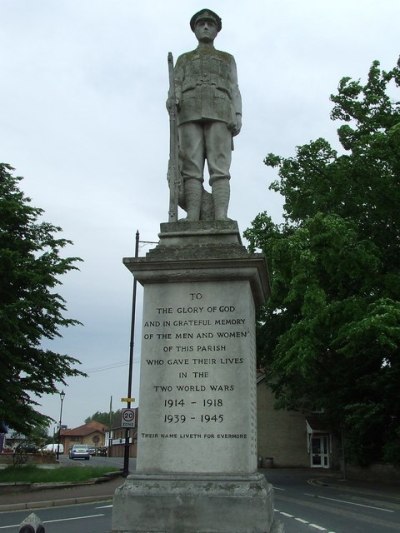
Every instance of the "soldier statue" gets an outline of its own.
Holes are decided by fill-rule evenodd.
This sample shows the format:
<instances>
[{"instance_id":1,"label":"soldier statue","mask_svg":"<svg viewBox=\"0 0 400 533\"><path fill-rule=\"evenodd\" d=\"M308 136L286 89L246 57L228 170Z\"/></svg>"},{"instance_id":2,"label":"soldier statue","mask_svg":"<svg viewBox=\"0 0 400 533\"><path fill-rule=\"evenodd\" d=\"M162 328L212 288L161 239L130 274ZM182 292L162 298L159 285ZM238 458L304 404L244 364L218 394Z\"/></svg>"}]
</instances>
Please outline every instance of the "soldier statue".
<instances>
[{"instance_id":1,"label":"soldier statue","mask_svg":"<svg viewBox=\"0 0 400 533\"><path fill-rule=\"evenodd\" d=\"M203 187L205 160L209 171L209 182L212 190L213 216L214 220L228 220L227 215L230 193L230 168L233 145L233 137L240 132L242 115L241 97L238 85L236 65L233 55L214 49L214 40L222 27L221 17L209 9L203 9L191 17L190 26L198 41L196 50L183 54L178 58L173 72L174 84L174 92L173 99L170 91L167 107L176 106L179 144L179 166L182 182L183 205L187 213L186 221L197 221L201 219L202 198L206 192Z\"/></svg>"}]
</instances>

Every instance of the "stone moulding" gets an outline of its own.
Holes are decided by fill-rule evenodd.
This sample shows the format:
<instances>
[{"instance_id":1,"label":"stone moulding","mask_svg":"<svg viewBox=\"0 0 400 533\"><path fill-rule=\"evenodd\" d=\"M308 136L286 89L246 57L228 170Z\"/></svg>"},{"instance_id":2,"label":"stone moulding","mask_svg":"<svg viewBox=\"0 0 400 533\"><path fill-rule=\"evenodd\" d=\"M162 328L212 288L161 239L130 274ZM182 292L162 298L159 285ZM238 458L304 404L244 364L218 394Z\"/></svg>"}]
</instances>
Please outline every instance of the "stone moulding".
<instances>
[{"instance_id":1,"label":"stone moulding","mask_svg":"<svg viewBox=\"0 0 400 533\"><path fill-rule=\"evenodd\" d=\"M196 259L170 260L157 260L145 258L124 258L123 263L141 284L156 283L216 281L249 281L256 305L263 305L270 292L268 278L266 274L266 260L262 254L249 254L244 257Z\"/></svg>"},{"instance_id":2,"label":"stone moulding","mask_svg":"<svg viewBox=\"0 0 400 533\"><path fill-rule=\"evenodd\" d=\"M232 220L225 221L209 221L164 223L160 225L159 241L156 247L150 250L145 257L140 258L128 257L123 259L124 264L141 284L152 283L195 281L239 281L248 280L251 286L255 303L258 306L263 304L269 296L270 292L267 262L263 254L250 254L242 244L237 222Z\"/></svg>"}]
</instances>

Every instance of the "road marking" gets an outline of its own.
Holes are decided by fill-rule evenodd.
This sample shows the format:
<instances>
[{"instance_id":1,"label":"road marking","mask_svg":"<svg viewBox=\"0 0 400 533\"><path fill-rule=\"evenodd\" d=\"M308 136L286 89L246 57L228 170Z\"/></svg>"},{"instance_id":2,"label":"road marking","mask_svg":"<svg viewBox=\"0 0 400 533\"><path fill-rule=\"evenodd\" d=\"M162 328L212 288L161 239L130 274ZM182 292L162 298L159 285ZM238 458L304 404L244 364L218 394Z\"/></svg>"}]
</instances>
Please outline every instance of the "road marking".
<instances>
[{"instance_id":1,"label":"road marking","mask_svg":"<svg viewBox=\"0 0 400 533\"><path fill-rule=\"evenodd\" d=\"M276 490L285 491L285 489L279 487L273 486L273 489Z\"/></svg>"},{"instance_id":2,"label":"road marking","mask_svg":"<svg viewBox=\"0 0 400 533\"><path fill-rule=\"evenodd\" d=\"M336 533L333 531L327 530L327 529L319 525L310 523L306 520L298 517L294 517L294 516L290 514L279 510L275 508L275 511L283 516L288 518L292 518L297 521L315 529L317 529L321 531L326 531L329 533Z\"/></svg>"},{"instance_id":3,"label":"road marking","mask_svg":"<svg viewBox=\"0 0 400 533\"><path fill-rule=\"evenodd\" d=\"M43 524L52 523L62 522L66 521L77 520L106 516L102 513L100 514L93 515L89 515L78 517L74 517L61 519L47 520L42 521ZM15 524L4 526L0 526L0 529L8 529L20 527L20 522L19 524Z\"/></svg>"},{"instance_id":4,"label":"road marking","mask_svg":"<svg viewBox=\"0 0 400 533\"><path fill-rule=\"evenodd\" d=\"M316 498L343 503L360 507L371 508L369 509L379 510L385 512L393 513L395 511L389 509L363 504L353 502L339 499L326 497L307 493L304 493L304 495Z\"/></svg>"},{"instance_id":5,"label":"road marking","mask_svg":"<svg viewBox=\"0 0 400 533\"><path fill-rule=\"evenodd\" d=\"M308 524L309 522L303 519L299 518L296 518L295 516L295 520L305 524Z\"/></svg>"},{"instance_id":6,"label":"road marking","mask_svg":"<svg viewBox=\"0 0 400 533\"><path fill-rule=\"evenodd\" d=\"M63 522L70 521L80 520L98 517L102 517L105 516L103 512L99 514L87 515L83 516L73 517L60 519L46 520L43 521L44 524L51 523Z\"/></svg>"},{"instance_id":7,"label":"road marking","mask_svg":"<svg viewBox=\"0 0 400 533\"><path fill-rule=\"evenodd\" d=\"M109 504L111 505L107 505L95 507L97 509L101 509L112 508L113 506L113 504Z\"/></svg>"}]
</instances>

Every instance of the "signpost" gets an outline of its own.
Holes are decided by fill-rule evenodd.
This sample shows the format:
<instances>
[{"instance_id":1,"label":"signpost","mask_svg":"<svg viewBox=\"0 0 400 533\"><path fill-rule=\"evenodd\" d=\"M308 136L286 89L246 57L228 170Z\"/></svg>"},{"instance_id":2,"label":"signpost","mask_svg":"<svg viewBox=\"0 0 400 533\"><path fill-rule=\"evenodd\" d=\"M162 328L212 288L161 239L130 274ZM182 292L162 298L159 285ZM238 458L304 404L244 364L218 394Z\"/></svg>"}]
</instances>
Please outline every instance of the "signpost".
<instances>
[{"instance_id":1,"label":"signpost","mask_svg":"<svg viewBox=\"0 0 400 533\"><path fill-rule=\"evenodd\" d=\"M135 410L131 408L125 408L123 409L122 410L122 414L121 427L126 428L134 428L135 426Z\"/></svg>"}]
</instances>

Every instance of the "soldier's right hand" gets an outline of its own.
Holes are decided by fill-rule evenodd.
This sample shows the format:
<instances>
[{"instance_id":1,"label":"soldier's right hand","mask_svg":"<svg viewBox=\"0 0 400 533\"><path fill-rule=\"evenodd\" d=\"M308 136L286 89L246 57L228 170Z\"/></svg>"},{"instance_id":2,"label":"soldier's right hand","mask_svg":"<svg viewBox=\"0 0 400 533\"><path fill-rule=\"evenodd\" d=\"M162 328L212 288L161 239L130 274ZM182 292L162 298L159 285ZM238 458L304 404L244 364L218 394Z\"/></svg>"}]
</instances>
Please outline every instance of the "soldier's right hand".
<instances>
[{"instance_id":1,"label":"soldier's right hand","mask_svg":"<svg viewBox=\"0 0 400 533\"><path fill-rule=\"evenodd\" d=\"M180 102L178 98L168 97L167 101L166 102L166 106L169 113L174 109L175 106L179 111L179 106Z\"/></svg>"}]
</instances>

